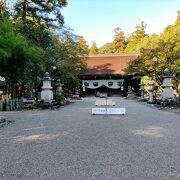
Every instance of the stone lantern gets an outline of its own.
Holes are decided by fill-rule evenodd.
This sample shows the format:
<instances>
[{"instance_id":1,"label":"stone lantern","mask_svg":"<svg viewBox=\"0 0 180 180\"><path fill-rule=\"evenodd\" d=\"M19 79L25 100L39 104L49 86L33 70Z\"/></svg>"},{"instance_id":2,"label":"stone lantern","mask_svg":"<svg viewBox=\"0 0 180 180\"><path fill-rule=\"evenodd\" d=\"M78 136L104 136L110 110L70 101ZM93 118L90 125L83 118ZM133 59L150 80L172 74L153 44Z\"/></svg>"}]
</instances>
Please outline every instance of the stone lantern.
<instances>
[{"instance_id":1,"label":"stone lantern","mask_svg":"<svg viewBox=\"0 0 180 180\"><path fill-rule=\"evenodd\" d=\"M140 86L141 98L142 99L144 99L144 88L145 84L142 82L143 83L139 84Z\"/></svg>"},{"instance_id":2,"label":"stone lantern","mask_svg":"<svg viewBox=\"0 0 180 180\"><path fill-rule=\"evenodd\" d=\"M43 102L46 103L52 103L53 99L53 93L52 89L51 82L52 79L50 77L48 72L46 72L44 77L43 78L43 86L41 88L41 100L45 101Z\"/></svg>"},{"instance_id":3,"label":"stone lantern","mask_svg":"<svg viewBox=\"0 0 180 180\"><path fill-rule=\"evenodd\" d=\"M172 77L173 77L168 68L166 68L163 73L163 80L162 89L163 87L162 96L163 100L168 99L174 99L173 89L172 86L173 86L172 83Z\"/></svg>"},{"instance_id":4,"label":"stone lantern","mask_svg":"<svg viewBox=\"0 0 180 180\"><path fill-rule=\"evenodd\" d=\"M63 91L62 87L63 87L64 84L61 83L60 80L58 80L57 85L57 95L61 95Z\"/></svg>"},{"instance_id":5,"label":"stone lantern","mask_svg":"<svg viewBox=\"0 0 180 180\"><path fill-rule=\"evenodd\" d=\"M82 86L83 92L87 91L86 90L86 88L84 84Z\"/></svg>"},{"instance_id":6,"label":"stone lantern","mask_svg":"<svg viewBox=\"0 0 180 180\"><path fill-rule=\"evenodd\" d=\"M149 83L149 102L152 103L153 101L153 94L154 88L154 84L151 80Z\"/></svg>"}]
</instances>

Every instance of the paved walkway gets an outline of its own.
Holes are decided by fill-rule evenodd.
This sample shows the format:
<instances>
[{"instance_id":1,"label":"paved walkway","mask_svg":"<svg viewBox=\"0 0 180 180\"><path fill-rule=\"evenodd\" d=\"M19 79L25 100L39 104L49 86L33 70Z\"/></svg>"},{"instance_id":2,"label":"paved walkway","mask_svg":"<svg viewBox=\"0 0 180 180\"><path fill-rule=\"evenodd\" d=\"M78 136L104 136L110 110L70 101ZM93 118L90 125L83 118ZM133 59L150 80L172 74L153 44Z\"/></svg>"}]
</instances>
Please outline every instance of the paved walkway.
<instances>
[{"instance_id":1,"label":"paved walkway","mask_svg":"<svg viewBox=\"0 0 180 180\"><path fill-rule=\"evenodd\" d=\"M14 112L3 112L2 115L15 122L7 126L0 129L0 179L3 180L67 180L180 180L180 115L174 113L153 109L145 105L138 102L123 99L118 97L112 99L116 101L116 104L127 108L127 116L116 115L106 117L99 115L91 116L91 108L95 102L95 98L87 98L56 110L38 110Z\"/></svg>"}]
</instances>

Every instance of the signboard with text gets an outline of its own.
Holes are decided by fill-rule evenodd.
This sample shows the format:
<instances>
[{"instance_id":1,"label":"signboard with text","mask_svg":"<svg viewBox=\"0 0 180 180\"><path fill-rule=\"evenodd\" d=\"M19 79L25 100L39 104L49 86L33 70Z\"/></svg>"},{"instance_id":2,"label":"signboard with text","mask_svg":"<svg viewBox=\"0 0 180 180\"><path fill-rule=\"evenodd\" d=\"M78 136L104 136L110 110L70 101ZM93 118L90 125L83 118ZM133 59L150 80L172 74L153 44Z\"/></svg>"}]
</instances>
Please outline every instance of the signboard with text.
<instances>
[{"instance_id":1,"label":"signboard with text","mask_svg":"<svg viewBox=\"0 0 180 180\"><path fill-rule=\"evenodd\" d=\"M92 114L94 115L98 114L96 115L100 114L104 115L102 114L110 114L108 115L113 114L115 115L115 114L119 115L117 114L124 115L126 114L126 109L124 108L92 108Z\"/></svg>"}]
</instances>

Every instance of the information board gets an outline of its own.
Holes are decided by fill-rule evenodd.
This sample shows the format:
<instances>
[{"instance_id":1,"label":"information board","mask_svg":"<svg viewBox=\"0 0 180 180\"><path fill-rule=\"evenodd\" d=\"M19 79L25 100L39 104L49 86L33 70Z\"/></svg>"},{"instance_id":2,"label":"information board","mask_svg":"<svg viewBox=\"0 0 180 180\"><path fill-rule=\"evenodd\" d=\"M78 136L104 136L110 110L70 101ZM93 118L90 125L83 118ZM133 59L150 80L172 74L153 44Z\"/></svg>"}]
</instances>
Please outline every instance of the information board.
<instances>
[{"instance_id":1,"label":"information board","mask_svg":"<svg viewBox=\"0 0 180 180\"><path fill-rule=\"evenodd\" d=\"M126 114L126 109L124 108L92 108L92 113L93 115L100 114L115 114L113 115L117 114L124 115Z\"/></svg>"}]
</instances>

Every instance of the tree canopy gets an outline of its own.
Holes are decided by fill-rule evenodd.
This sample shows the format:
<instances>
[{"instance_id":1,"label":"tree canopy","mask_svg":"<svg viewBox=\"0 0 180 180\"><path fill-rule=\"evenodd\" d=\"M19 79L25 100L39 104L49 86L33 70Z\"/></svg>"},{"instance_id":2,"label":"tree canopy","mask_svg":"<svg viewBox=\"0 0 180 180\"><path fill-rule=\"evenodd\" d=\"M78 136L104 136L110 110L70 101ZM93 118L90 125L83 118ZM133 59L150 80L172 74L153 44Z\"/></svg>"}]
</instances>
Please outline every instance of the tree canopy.
<instances>
[{"instance_id":1,"label":"tree canopy","mask_svg":"<svg viewBox=\"0 0 180 180\"><path fill-rule=\"evenodd\" d=\"M61 8L67 5L67 1L65 0L48 0L44 1L30 0L16 0L15 7L15 13L14 18L23 22L24 24L29 23L30 23L37 26L43 26L47 27L52 26L50 27L55 27L58 25L63 25L64 23L64 19L61 13Z\"/></svg>"},{"instance_id":2,"label":"tree canopy","mask_svg":"<svg viewBox=\"0 0 180 180\"><path fill-rule=\"evenodd\" d=\"M89 54L98 54L98 48L96 43L94 42L92 42L92 44L89 50Z\"/></svg>"},{"instance_id":3,"label":"tree canopy","mask_svg":"<svg viewBox=\"0 0 180 180\"><path fill-rule=\"evenodd\" d=\"M30 0L15 0L15 8L9 16L8 10L8 6L4 1L0 1L0 75L6 78L6 83L21 84L33 86L37 90L43 75L46 71L49 71L52 78L60 79L63 84L65 89L72 89L75 87L79 86L79 76L86 71L86 64L81 61L81 56L88 54L88 47L83 37L79 37L76 41L74 34L67 28L63 26L64 20L61 14L61 8L67 5L67 0L40 1ZM52 68L56 66L56 70ZM58 28L58 34L57 31L57 26Z\"/></svg>"},{"instance_id":4,"label":"tree canopy","mask_svg":"<svg viewBox=\"0 0 180 180\"><path fill-rule=\"evenodd\" d=\"M174 79L173 77L175 87L178 89L178 84L180 84L180 19L179 12L176 20L174 24L172 25L168 25L162 32L159 36L155 34L150 35L152 36L147 36L147 35L142 39L140 48L140 52L136 60L133 61L129 63L129 66L126 71L127 74L135 74L140 76L147 75L152 77L155 76L155 69L156 71L157 79L159 84L163 83L162 82L162 75L165 68L169 68L169 69L174 76ZM155 57L157 58L157 62L154 62L153 59Z\"/></svg>"}]
</instances>

